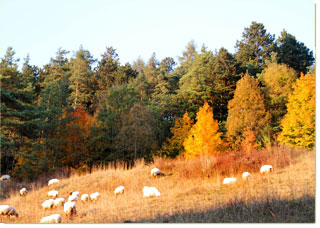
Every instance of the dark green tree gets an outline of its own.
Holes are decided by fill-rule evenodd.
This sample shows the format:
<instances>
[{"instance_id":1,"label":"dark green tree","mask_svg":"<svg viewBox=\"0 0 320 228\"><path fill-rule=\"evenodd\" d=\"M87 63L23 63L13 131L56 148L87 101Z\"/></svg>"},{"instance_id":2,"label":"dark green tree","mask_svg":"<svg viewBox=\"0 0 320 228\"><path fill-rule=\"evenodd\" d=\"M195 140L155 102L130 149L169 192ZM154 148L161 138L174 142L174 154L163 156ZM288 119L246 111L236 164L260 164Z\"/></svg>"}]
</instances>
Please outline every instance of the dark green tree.
<instances>
[{"instance_id":1,"label":"dark green tree","mask_svg":"<svg viewBox=\"0 0 320 228\"><path fill-rule=\"evenodd\" d=\"M299 73L301 72L305 74L308 70L308 67L312 66L314 62L313 52L308 48L303 43L296 40L295 36L288 34L286 30L282 30L281 34L277 40L276 41L277 46L276 49L278 60L279 63L283 63L287 65L292 68Z\"/></svg>"},{"instance_id":2,"label":"dark green tree","mask_svg":"<svg viewBox=\"0 0 320 228\"><path fill-rule=\"evenodd\" d=\"M242 35L242 39L237 41L235 46L236 50L235 58L241 63L244 70L248 70L249 74L254 76L262 71L265 66L265 61L271 58L271 52L275 50L274 40L275 40L274 36L267 32L263 24L253 21L249 27L244 29L244 31Z\"/></svg>"}]
</instances>

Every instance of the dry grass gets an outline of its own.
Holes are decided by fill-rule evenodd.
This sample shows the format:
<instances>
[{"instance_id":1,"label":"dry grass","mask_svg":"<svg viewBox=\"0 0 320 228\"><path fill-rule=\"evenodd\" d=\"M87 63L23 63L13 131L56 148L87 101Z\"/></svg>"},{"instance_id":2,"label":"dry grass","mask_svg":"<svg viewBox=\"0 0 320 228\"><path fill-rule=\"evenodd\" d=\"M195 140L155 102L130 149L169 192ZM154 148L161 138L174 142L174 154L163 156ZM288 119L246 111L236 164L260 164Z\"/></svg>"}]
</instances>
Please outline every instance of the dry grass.
<instances>
[{"instance_id":1,"label":"dry grass","mask_svg":"<svg viewBox=\"0 0 320 228\"><path fill-rule=\"evenodd\" d=\"M17 191L11 193L9 198L0 201L0 204L8 204L13 206L19 211L19 218L12 218L0 217L0 222L9 223L38 223L42 217L57 213L62 214L62 223L117 223L127 221L136 222L177 223L198 223L217 222L221 223L244 222L311 223L315 223L315 166L314 151L295 150L281 147L274 147L248 155L241 154L225 155L210 159L207 165L207 169L203 169L201 159L188 161L181 158L173 160L156 159L154 164L146 165L141 161L132 169L128 170L108 168L108 167L96 169L91 174L79 175L73 175L69 178L63 179L54 186L36 187L24 198L19 196ZM87 193L100 192L101 198L96 202L83 203L78 200L77 205L78 215L70 220L64 214L62 207L46 211L42 210L41 205L47 198L46 193L53 189L58 190L61 197L67 198L68 192L77 190L81 193ZM161 196L157 198L142 198L142 186L153 186L159 189ZM273 164L274 172L266 176L262 176L258 173L261 164ZM150 177L150 171L153 167L157 167L165 173L173 175L156 178ZM238 182L232 185L222 185L223 177L237 176ZM115 198L113 192L118 185L125 185L125 194ZM252 180L247 182L241 180L241 174L244 170L252 173Z\"/></svg>"}]
</instances>

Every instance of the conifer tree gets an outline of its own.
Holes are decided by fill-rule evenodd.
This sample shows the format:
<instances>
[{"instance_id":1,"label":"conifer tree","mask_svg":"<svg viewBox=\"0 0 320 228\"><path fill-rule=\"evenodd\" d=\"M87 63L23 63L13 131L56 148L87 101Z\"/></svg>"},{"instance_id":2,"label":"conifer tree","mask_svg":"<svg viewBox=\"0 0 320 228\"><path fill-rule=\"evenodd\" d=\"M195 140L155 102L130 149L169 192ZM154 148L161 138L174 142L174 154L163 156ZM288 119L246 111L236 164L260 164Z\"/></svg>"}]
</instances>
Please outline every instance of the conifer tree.
<instances>
[{"instance_id":1,"label":"conifer tree","mask_svg":"<svg viewBox=\"0 0 320 228\"><path fill-rule=\"evenodd\" d=\"M229 111L227 120L226 125L227 132L227 136L234 147L235 146L239 146L245 132L248 129L252 131L254 135L259 136L265 126L269 123L270 117L270 113L266 111L264 103L264 98L262 94L258 85L258 81L250 76L247 72L244 77L237 82L236 88L233 99L229 101L228 106Z\"/></svg>"},{"instance_id":2,"label":"conifer tree","mask_svg":"<svg viewBox=\"0 0 320 228\"><path fill-rule=\"evenodd\" d=\"M309 148L313 148L315 145L315 74L306 74L305 77L302 73L301 76L296 82L293 86L293 92L289 95L289 99L287 105L287 113L281 123L282 131L278 138L278 141L283 144L294 146L303 146Z\"/></svg>"},{"instance_id":3,"label":"conifer tree","mask_svg":"<svg viewBox=\"0 0 320 228\"><path fill-rule=\"evenodd\" d=\"M184 140L183 144L185 151L185 158L193 158L199 156L207 160L208 156L216 155L223 150L224 144L221 138L221 132L219 132L219 126L217 121L213 119L213 110L206 101L203 106L199 108L196 118L197 122L193 125L189 132L188 137Z\"/></svg>"}]
</instances>

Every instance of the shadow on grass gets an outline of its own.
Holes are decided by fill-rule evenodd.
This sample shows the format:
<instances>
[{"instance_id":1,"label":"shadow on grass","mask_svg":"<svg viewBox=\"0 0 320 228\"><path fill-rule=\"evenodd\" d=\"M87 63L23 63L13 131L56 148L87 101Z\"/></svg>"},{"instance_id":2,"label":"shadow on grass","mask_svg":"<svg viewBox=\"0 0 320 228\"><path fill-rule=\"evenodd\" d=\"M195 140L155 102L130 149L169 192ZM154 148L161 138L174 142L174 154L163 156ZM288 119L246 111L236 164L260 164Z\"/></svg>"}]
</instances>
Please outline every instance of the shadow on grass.
<instances>
[{"instance_id":1,"label":"shadow on grass","mask_svg":"<svg viewBox=\"0 0 320 228\"><path fill-rule=\"evenodd\" d=\"M188 211L183 213L179 213L169 216L162 216L160 215L153 219L148 219L136 221L127 220L123 222L148 223L315 223L315 200L314 196L305 196L299 199L289 200L267 199L263 202L246 205L244 202L236 200L225 206L218 208L208 208L207 210L199 212L195 211Z\"/></svg>"}]
</instances>

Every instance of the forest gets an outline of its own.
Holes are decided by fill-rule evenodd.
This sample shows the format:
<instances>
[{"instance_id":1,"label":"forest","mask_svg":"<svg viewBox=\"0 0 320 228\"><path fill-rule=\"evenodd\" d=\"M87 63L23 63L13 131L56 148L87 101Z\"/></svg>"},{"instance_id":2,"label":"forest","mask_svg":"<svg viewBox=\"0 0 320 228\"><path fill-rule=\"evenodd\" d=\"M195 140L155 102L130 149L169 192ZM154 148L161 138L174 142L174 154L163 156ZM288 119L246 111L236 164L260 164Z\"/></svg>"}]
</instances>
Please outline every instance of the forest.
<instances>
[{"instance_id":1,"label":"forest","mask_svg":"<svg viewBox=\"0 0 320 228\"><path fill-rule=\"evenodd\" d=\"M139 158L149 162L158 157L165 159L180 157L191 159L198 156L205 157L239 151L258 150L271 145L285 145L296 147L315 148L315 59L311 50L284 29L278 38L266 31L265 25L253 21L243 32L236 43L234 55L223 47L212 52L203 44L199 51L194 41L189 42L177 62L170 56L159 61L154 53L146 63L140 57L131 64L120 64L120 59L114 47L107 46L99 61L81 46L71 58L67 57L70 52L60 48L50 62L42 67L30 65L30 56L25 57L21 70L13 48L9 46L0 63L1 95L1 173L10 175L21 180L32 181L43 175L66 169L70 172L78 170L91 171L95 166L123 163L130 169Z\"/></svg>"}]
</instances>

